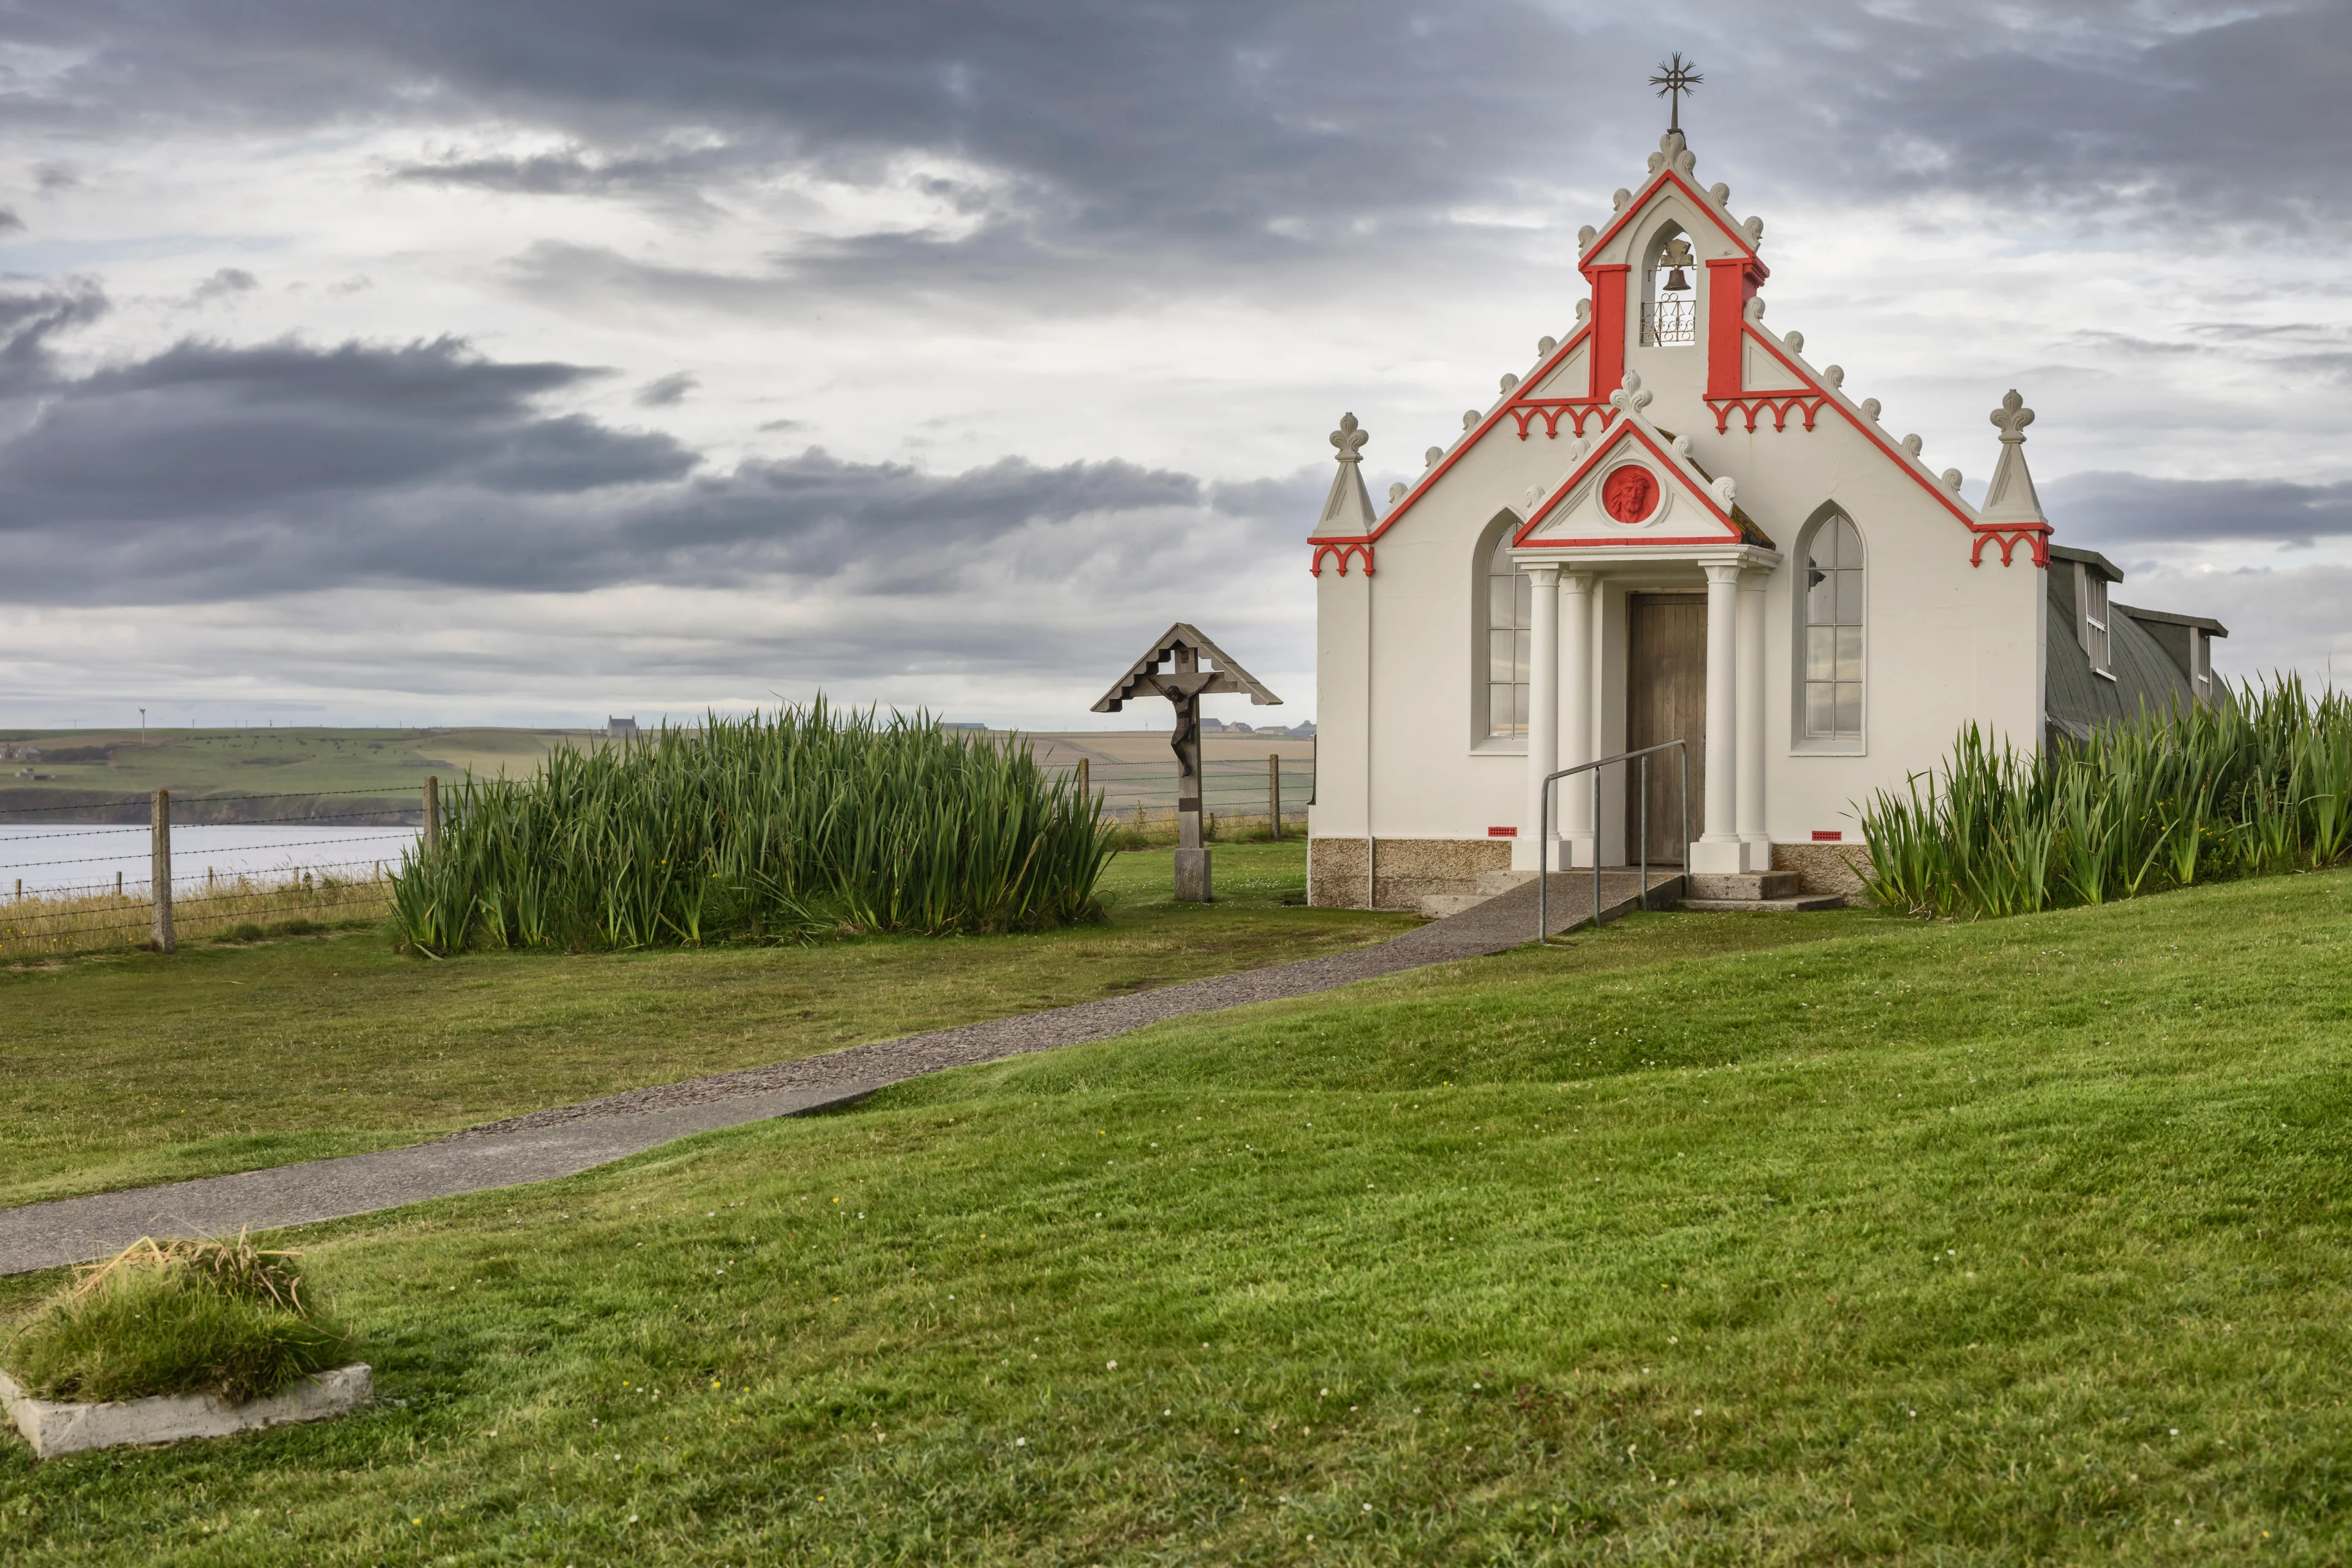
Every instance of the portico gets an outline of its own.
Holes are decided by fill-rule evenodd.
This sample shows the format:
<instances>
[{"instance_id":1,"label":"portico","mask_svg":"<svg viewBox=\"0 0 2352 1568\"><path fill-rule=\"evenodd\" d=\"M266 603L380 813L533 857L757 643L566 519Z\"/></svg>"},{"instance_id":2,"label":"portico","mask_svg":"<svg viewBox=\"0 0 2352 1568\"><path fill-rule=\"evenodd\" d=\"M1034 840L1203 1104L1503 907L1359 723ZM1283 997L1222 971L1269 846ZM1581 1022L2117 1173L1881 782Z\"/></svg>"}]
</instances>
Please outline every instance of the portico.
<instances>
[{"instance_id":1,"label":"portico","mask_svg":"<svg viewBox=\"0 0 2352 1568\"><path fill-rule=\"evenodd\" d=\"M1620 832L1604 836L1594 816L1595 790L1588 776L1556 782L1551 818L1558 845L1541 842L1544 782L1551 773L1653 742L1685 740L1692 787L1689 819L1697 835L1688 847L1674 845L1681 804L1675 799L1682 772L1673 751L1652 755L1653 858L1707 874L1770 869L1764 764L1765 587L1782 558L1769 548L1743 543L1712 547L1625 547L1562 563L1559 551L1529 544L1511 552L1533 585L1525 808L1513 847L1514 868L1526 870L1630 863L1637 858L1638 806L1629 805ZM1704 597L1704 629L1695 692L1668 692L1645 706L1664 716L1662 728L1643 729L1632 717L1654 694L1644 683L1676 680L1674 658L1606 658L1601 600L1612 591L1622 602L1672 604ZM1601 796L1626 795L1635 782L1631 763L1602 770ZM1611 747L1604 736L1625 735L1626 743ZM1687 722L1693 707L1704 713L1696 726Z\"/></svg>"}]
</instances>

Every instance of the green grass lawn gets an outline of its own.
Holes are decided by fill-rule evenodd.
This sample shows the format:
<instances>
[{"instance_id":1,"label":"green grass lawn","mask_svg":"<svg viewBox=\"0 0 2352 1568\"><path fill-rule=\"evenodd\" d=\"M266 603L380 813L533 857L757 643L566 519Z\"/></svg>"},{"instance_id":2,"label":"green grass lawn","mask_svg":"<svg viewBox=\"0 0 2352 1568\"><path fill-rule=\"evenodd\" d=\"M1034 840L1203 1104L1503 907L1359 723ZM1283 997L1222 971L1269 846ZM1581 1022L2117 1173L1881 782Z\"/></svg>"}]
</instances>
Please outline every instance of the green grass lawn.
<instances>
[{"instance_id":1,"label":"green grass lawn","mask_svg":"<svg viewBox=\"0 0 2352 1568\"><path fill-rule=\"evenodd\" d=\"M2352 1469L2347 1022L2352 1020L2352 876L2294 877L1969 927L1871 918L1636 916L1553 952L1526 951L923 1080L836 1114L718 1132L572 1180L310 1228L301 1244L370 1343L381 1403L338 1425L32 1466L19 1446L0 1451L0 1557L13 1563L2338 1563ZM0 1286L0 1309L47 1284Z\"/></svg>"},{"instance_id":2,"label":"green grass lawn","mask_svg":"<svg viewBox=\"0 0 2352 1568\"><path fill-rule=\"evenodd\" d=\"M1304 849L1295 843L1220 847L1220 901L1205 908L1173 904L1168 852L1118 856L1102 884L1108 921L1036 936L949 940L881 939L803 947L664 951L615 955L477 954L439 962L400 956L379 931L248 945L198 944L169 957L131 952L0 972L0 1205L387 1147L551 1104L1327 952L1384 938L1414 923L1409 918L1302 908Z\"/></svg>"}]
</instances>

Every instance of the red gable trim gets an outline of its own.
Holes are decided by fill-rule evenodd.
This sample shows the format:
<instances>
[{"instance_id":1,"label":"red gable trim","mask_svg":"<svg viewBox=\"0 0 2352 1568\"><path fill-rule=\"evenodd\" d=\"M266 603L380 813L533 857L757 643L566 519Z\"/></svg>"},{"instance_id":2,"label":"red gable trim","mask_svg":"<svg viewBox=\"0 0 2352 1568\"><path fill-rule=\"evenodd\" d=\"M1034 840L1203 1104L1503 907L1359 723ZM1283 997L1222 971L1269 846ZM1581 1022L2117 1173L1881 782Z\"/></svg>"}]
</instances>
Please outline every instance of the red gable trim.
<instances>
[{"instance_id":1,"label":"red gable trim","mask_svg":"<svg viewBox=\"0 0 2352 1568\"><path fill-rule=\"evenodd\" d=\"M1441 459L1368 534L1347 536L1311 535L1307 542L1313 546L1347 543L1372 543L1404 516L1432 487L1517 405L1515 399L1506 399L1471 433ZM1538 385L1552 374L1580 342L1591 332L1590 319L1563 341L1523 384ZM1323 551L1317 549L1314 574L1318 574ZM1542 400L1536 400L1536 406L1542 407Z\"/></svg>"},{"instance_id":2,"label":"red gable trim","mask_svg":"<svg viewBox=\"0 0 2352 1568\"><path fill-rule=\"evenodd\" d=\"M1367 577L1375 574L1374 546L1368 541L1352 540L1337 542L1309 542L1316 544L1310 566L1310 575L1319 577L1326 557L1336 560L1339 575L1346 577L1350 556L1358 557Z\"/></svg>"},{"instance_id":3,"label":"red gable trim","mask_svg":"<svg viewBox=\"0 0 2352 1568\"><path fill-rule=\"evenodd\" d=\"M1713 200L1699 195L1670 163L1648 183L1583 252L1589 256L1601 250L1646 206L1660 184L1670 181L1735 245L1758 270L1758 282L1769 276L1769 268L1760 260L1745 230L1727 225L1717 216ZM1585 264L1580 259L1580 270L1585 270Z\"/></svg>"},{"instance_id":4,"label":"red gable trim","mask_svg":"<svg viewBox=\"0 0 2352 1568\"><path fill-rule=\"evenodd\" d=\"M1536 548L1608 547L1618 545L1744 543L1743 532L1706 487L1695 486L1683 477L1680 459L1661 447L1630 421L1618 424L1615 435L1602 440L1564 479L1512 537L1513 547ZM1695 498L1721 522L1728 537L1698 536L1685 537L1628 536L1624 539L1531 540L1528 536L1548 518L1593 469L1631 442L1637 442L1657 458L1686 493Z\"/></svg>"},{"instance_id":5,"label":"red gable trim","mask_svg":"<svg viewBox=\"0 0 2352 1568\"><path fill-rule=\"evenodd\" d=\"M1756 327L1748 322L1747 334L1880 449L1976 537L1970 563L1979 564L1984 543L1990 539L2001 542L2004 565L2008 564L2016 542L2031 537L2034 564L2047 567L2050 525L1985 524L1961 510L1953 493L1920 471L1916 463L1871 422L1860 416ZM1782 395L1790 389L1777 389L1771 395Z\"/></svg>"}]
</instances>

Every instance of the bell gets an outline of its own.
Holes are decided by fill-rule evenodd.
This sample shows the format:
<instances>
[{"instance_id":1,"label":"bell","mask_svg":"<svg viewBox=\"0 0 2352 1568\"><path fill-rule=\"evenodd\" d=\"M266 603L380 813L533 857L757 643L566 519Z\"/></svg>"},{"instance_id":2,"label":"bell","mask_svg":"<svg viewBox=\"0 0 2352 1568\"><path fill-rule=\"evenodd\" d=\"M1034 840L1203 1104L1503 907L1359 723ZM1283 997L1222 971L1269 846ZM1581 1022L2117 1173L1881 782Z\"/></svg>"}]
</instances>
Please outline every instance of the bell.
<instances>
[{"instance_id":1,"label":"bell","mask_svg":"<svg viewBox=\"0 0 2352 1568\"><path fill-rule=\"evenodd\" d=\"M1691 287L1683 268L1677 267L1671 269L1668 279L1663 286L1662 292L1689 291Z\"/></svg>"}]
</instances>

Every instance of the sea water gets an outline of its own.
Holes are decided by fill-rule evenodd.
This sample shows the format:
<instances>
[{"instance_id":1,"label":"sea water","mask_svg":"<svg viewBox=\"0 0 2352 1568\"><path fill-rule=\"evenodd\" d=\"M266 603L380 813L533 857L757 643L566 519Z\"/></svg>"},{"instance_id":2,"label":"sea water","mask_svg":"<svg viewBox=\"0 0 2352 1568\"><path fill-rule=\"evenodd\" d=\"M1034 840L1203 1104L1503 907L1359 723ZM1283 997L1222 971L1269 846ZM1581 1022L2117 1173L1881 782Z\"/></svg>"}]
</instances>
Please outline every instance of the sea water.
<instances>
[{"instance_id":1,"label":"sea water","mask_svg":"<svg viewBox=\"0 0 2352 1568\"><path fill-rule=\"evenodd\" d=\"M175 825L172 829L173 880L180 897L203 888L207 879L232 879L240 874L266 883L288 880L303 871L352 880L373 876L378 867L394 870L417 842L418 828L337 825ZM13 894L20 879L24 893L112 889L119 872L125 891L144 890L151 875L151 830L146 825L52 824L0 826L0 897Z\"/></svg>"}]
</instances>

